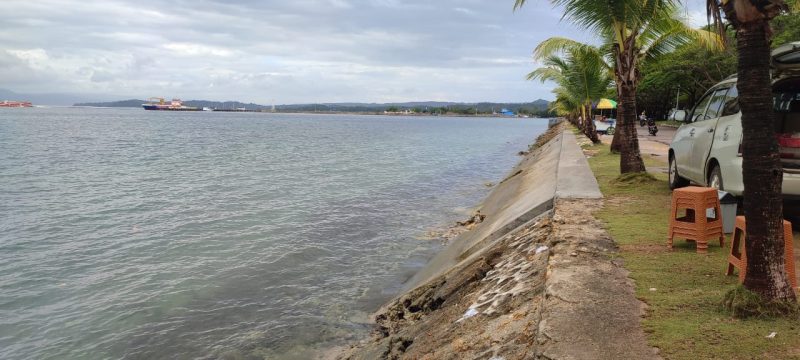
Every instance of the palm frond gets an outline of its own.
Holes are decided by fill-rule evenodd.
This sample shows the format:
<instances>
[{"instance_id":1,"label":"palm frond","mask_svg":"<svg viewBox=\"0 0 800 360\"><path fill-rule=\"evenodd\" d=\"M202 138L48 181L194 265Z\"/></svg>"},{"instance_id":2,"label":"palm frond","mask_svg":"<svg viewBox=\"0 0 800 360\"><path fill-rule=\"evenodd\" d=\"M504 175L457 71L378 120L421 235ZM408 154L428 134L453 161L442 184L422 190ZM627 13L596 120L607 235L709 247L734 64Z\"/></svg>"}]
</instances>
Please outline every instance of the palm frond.
<instances>
[{"instance_id":1,"label":"palm frond","mask_svg":"<svg viewBox=\"0 0 800 360\"><path fill-rule=\"evenodd\" d=\"M539 68L531 72L526 76L526 80L540 80L542 83L549 80L558 82L562 75L562 73L558 70L553 68L543 67L544 68Z\"/></svg>"},{"instance_id":2,"label":"palm frond","mask_svg":"<svg viewBox=\"0 0 800 360\"><path fill-rule=\"evenodd\" d=\"M562 53L570 49L585 46L585 44L579 42L568 38L558 37L551 37L541 42L534 50L533 55L535 59L541 59Z\"/></svg>"},{"instance_id":3,"label":"palm frond","mask_svg":"<svg viewBox=\"0 0 800 360\"><path fill-rule=\"evenodd\" d=\"M543 66L529 73L527 77L529 80L554 81L558 86L553 91L557 96L560 109L565 111L577 109L583 111L584 107L603 96L611 83L611 72L599 48L585 44L578 43L568 39L558 38L560 39L548 39L550 47L546 44L537 48ZM547 56L542 58L547 52L551 53Z\"/></svg>"},{"instance_id":4,"label":"palm frond","mask_svg":"<svg viewBox=\"0 0 800 360\"><path fill-rule=\"evenodd\" d=\"M539 60L549 58L560 54L564 54L574 50L579 49L586 52L588 56L596 57L596 60L601 61L606 68L612 69L609 59L611 51L609 47L598 47L582 43L571 39L560 37L551 37L541 42L534 50L533 55L534 59Z\"/></svg>"},{"instance_id":5,"label":"palm frond","mask_svg":"<svg viewBox=\"0 0 800 360\"><path fill-rule=\"evenodd\" d=\"M719 51L725 48L723 38L715 32L702 29L694 29L687 25L679 15L676 8L665 8L666 15L652 20L643 28L638 40L639 54L645 60L652 60L672 51L679 46L691 42L695 42L701 45L701 47L714 51Z\"/></svg>"}]
</instances>

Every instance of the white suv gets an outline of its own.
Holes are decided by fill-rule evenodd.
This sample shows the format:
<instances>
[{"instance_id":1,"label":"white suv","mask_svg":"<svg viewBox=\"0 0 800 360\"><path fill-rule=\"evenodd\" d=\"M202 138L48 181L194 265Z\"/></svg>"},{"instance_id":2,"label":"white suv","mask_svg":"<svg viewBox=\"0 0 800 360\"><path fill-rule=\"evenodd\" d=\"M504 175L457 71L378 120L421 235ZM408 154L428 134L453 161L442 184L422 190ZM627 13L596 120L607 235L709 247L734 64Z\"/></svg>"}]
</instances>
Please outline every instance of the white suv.
<instances>
[{"instance_id":1,"label":"white suv","mask_svg":"<svg viewBox=\"0 0 800 360\"><path fill-rule=\"evenodd\" d=\"M687 185L691 182L724 190L738 196L743 194L741 143L742 134L741 115L738 104L737 78L732 76L709 89L689 114L679 110L675 116L679 120L687 121L676 132L670 145L669 154L669 184L671 189ZM773 68L773 91L777 115L775 124L776 134L784 139L781 149L781 155L784 172L782 189L784 194L800 196L800 147L794 147L795 143L800 144L800 41L778 47L772 52Z\"/></svg>"}]
</instances>

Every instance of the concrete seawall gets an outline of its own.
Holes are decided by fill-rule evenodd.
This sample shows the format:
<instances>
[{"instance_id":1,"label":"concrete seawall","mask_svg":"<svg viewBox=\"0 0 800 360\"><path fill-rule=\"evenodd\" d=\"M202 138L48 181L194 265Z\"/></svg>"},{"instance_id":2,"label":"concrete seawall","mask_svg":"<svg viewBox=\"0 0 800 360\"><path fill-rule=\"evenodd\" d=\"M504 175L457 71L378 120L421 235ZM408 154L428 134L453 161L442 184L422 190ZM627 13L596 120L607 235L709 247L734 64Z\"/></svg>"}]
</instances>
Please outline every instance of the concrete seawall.
<instances>
[{"instance_id":1,"label":"concrete seawall","mask_svg":"<svg viewBox=\"0 0 800 360\"><path fill-rule=\"evenodd\" d=\"M556 197L567 198L602 198L596 181L580 148L577 144L574 134L568 131L563 131L527 155L513 168L509 175L494 188L480 206L481 213L486 215L486 219L474 229L457 237L444 249L435 256L426 266L407 282L404 291L412 289L442 274L460 263L473 260L475 256L480 256L482 250L491 245L503 236L552 208Z\"/></svg>"},{"instance_id":2,"label":"concrete seawall","mask_svg":"<svg viewBox=\"0 0 800 360\"><path fill-rule=\"evenodd\" d=\"M376 330L372 336L338 355L342 359L598 359L656 359L657 353L647 345L639 321L645 306L634 297L633 286L621 264L611 256L616 250L615 244L590 212L602 206L602 194L573 132L560 130L562 124L542 136L533 149L487 197L479 209L486 217L481 224L457 237L405 285L406 290L375 313Z\"/></svg>"}]
</instances>

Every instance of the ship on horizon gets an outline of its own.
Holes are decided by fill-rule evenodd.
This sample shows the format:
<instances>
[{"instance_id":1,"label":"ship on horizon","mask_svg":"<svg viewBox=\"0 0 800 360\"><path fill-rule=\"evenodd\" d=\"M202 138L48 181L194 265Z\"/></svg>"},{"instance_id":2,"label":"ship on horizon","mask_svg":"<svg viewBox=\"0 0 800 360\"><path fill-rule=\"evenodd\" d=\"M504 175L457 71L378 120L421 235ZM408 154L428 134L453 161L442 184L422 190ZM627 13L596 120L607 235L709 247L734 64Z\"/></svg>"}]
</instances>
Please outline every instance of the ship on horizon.
<instances>
[{"instance_id":1,"label":"ship on horizon","mask_svg":"<svg viewBox=\"0 0 800 360\"><path fill-rule=\"evenodd\" d=\"M18 101L2 100L4 101L0 101L0 107L19 108L26 108L33 107L33 106L31 102L23 101Z\"/></svg>"},{"instance_id":2,"label":"ship on horizon","mask_svg":"<svg viewBox=\"0 0 800 360\"><path fill-rule=\"evenodd\" d=\"M142 107L146 110L178 111L200 111L204 110L203 108L187 106L183 105L181 100L176 98L172 99L170 103L167 103L164 98L154 97L148 98L148 103L142 104Z\"/></svg>"}]
</instances>

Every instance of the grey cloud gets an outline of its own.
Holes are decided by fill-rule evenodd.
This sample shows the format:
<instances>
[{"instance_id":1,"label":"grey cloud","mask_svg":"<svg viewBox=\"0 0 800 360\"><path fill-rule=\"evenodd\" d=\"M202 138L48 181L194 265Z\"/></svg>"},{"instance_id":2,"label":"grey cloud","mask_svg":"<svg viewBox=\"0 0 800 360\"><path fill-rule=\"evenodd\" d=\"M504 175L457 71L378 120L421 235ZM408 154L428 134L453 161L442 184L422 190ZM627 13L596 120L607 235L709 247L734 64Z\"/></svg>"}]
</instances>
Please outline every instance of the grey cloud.
<instances>
[{"instance_id":1,"label":"grey cloud","mask_svg":"<svg viewBox=\"0 0 800 360\"><path fill-rule=\"evenodd\" d=\"M10 0L15 14L0 14L0 22L8 25L0 33L0 49L21 50L41 49L49 55L46 66L24 68L34 81L26 84L27 90L58 87L59 91L114 93L124 96L146 97L155 94L197 98L255 100L274 97L279 102L445 100L470 101L523 101L550 96L548 86L523 80L534 64L529 60L530 51L539 41L554 35L577 37L583 34L559 20L560 14L546 5L533 4L513 14L513 1L445 0L372 0L222 1L210 0L188 1L123 0L96 2L57 0L26 1ZM2 78L2 87L20 86L21 79Z\"/></svg>"}]
</instances>

